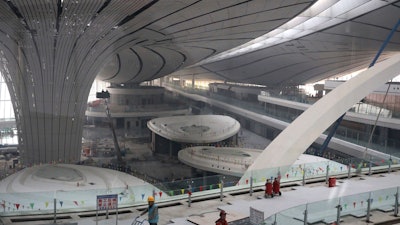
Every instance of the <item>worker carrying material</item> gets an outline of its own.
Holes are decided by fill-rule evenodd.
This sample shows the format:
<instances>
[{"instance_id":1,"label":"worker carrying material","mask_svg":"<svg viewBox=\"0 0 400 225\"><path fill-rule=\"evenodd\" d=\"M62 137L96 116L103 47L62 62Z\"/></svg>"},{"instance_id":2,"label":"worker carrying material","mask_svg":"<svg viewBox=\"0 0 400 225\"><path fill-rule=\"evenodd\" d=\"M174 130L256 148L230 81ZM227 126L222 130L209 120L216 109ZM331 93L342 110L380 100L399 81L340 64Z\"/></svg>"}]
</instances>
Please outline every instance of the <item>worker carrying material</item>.
<instances>
[{"instance_id":1,"label":"worker carrying material","mask_svg":"<svg viewBox=\"0 0 400 225\"><path fill-rule=\"evenodd\" d=\"M272 190L273 188L273 195L277 195L281 196L280 185L280 183L277 178L274 178L274 181L272 185L273 186Z\"/></svg>"},{"instance_id":2,"label":"worker carrying material","mask_svg":"<svg viewBox=\"0 0 400 225\"><path fill-rule=\"evenodd\" d=\"M267 179L265 185L265 198L270 197L272 198L273 196L273 185L270 180L271 179Z\"/></svg>"}]
</instances>

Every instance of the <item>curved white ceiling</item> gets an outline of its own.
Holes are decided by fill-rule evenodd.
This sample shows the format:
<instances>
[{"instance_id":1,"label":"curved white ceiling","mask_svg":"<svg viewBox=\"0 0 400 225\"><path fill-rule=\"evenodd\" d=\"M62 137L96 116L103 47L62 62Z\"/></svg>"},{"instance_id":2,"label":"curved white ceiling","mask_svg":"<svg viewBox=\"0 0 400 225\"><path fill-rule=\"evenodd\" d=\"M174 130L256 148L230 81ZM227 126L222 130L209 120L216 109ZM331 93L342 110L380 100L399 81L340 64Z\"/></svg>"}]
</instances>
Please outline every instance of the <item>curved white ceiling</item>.
<instances>
[{"instance_id":1,"label":"curved white ceiling","mask_svg":"<svg viewBox=\"0 0 400 225\"><path fill-rule=\"evenodd\" d=\"M147 36L140 43L136 42L112 56L112 65L118 67L118 73L109 73L105 70L100 71L98 78L114 83L139 82L170 75L191 79L193 75L198 78L209 78L237 82L252 83L273 86L295 85L318 81L338 74L352 71L367 67L399 18L400 12L400 1L362 0L349 2L345 0L330 0L328 1L193 1L184 5L176 1L169 1L167 5L165 1L159 1L144 11L142 16L148 20L146 25L131 36ZM384 59L400 50L400 37L398 29L379 59ZM243 53L243 45L239 49L240 55L232 54L227 58L220 53L225 51L231 53L233 48L248 42L253 43L251 51ZM164 7L170 10L157 19L148 17L148 13ZM137 21L135 17L132 22Z\"/></svg>"},{"instance_id":2,"label":"curved white ceiling","mask_svg":"<svg viewBox=\"0 0 400 225\"><path fill-rule=\"evenodd\" d=\"M307 0L274 1L256 0L234 0L226 1L204 0L146 0L136 1L110 0L50 1L41 0L28 2L16 1L7 1L0 4L1 19L0 36L1 46L17 46L20 38L33 40L33 42L24 42L25 54L31 54L25 49L36 49L40 61L30 65L32 71L39 70L34 67L51 67L62 64L69 60L62 57L71 57L91 66L79 66L79 72L88 74L90 81L96 76L100 79L113 83L137 83L171 74L183 76L211 77L228 81L252 83L267 85L294 85L317 81L339 73L364 67L369 64L400 15L400 2L393 0L360 0L356 1L338 0L321 1ZM268 44L255 51L227 59L218 58L208 62L204 60L258 38L258 43L262 42ZM400 50L399 32L398 30L380 59L386 58L392 53ZM66 74L69 65L58 66L60 74ZM52 54L55 46L61 45L56 54ZM325 4L332 7L325 9Z\"/></svg>"},{"instance_id":3,"label":"curved white ceiling","mask_svg":"<svg viewBox=\"0 0 400 225\"><path fill-rule=\"evenodd\" d=\"M113 32L121 32L127 34L123 38L126 42L124 47L117 48L116 54L109 56L108 60L116 73L109 73L110 64L99 72L98 78L113 83L140 82L157 78L167 75L193 65L209 57L243 44L271 31L284 24L313 4L313 0L289 1L268 1L260 0L252 1L246 0L224 1L207 0L199 1L164 1L152 1L150 6L143 10L125 24L117 27Z\"/></svg>"},{"instance_id":4,"label":"curved white ceiling","mask_svg":"<svg viewBox=\"0 0 400 225\"><path fill-rule=\"evenodd\" d=\"M200 77L209 77L217 75L223 80L248 83L253 83L274 86L296 85L314 82L339 74L365 68L369 65L393 27L399 19L400 11L400 5L398 1L395 3L386 5L346 21L305 36L263 48L234 57L190 68L177 72L176 76L194 75ZM379 59L387 58L400 50L400 35L398 29L394 35Z\"/></svg>"}]
</instances>

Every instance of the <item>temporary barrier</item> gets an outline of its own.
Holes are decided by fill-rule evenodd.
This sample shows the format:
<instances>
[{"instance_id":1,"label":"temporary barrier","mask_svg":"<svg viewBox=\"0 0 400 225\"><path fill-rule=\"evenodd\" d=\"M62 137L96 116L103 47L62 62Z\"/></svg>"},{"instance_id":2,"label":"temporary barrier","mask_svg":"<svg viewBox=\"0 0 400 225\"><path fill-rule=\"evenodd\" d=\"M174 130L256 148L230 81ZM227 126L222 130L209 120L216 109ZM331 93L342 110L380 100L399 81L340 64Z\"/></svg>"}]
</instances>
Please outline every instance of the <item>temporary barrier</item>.
<instances>
[{"instance_id":1,"label":"temporary barrier","mask_svg":"<svg viewBox=\"0 0 400 225\"><path fill-rule=\"evenodd\" d=\"M336 178L334 177L330 177L328 181L329 188L330 187L335 187L336 185Z\"/></svg>"}]
</instances>

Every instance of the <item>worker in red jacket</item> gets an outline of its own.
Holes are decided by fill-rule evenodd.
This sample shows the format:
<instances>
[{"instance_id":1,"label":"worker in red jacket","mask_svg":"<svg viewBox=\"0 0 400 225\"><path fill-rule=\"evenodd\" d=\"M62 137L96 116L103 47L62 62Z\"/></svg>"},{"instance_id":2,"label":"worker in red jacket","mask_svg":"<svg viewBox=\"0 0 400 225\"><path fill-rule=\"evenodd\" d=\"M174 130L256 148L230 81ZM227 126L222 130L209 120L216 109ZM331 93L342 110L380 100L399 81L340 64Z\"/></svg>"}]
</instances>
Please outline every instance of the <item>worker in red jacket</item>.
<instances>
[{"instance_id":1,"label":"worker in red jacket","mask_svg":"<svg viewBox=\"0 0 400 225\"><path fill-rule=\"evenodd\" d=\"M267 179L265 185L265 195L266 199L268 197L273 197L273 185L270 180L271 179Z\"/></svg>"},{"instance_id":2,"label":"worker in red jacket","mask_svg":"<svg viewBox=\"0 0 400 225\"><path fill-rule=\"evenodd\" d=\"M277 195L275 194L277 194L281 195L280 188L280 183L277 178L275 178L272 187L273 185L273 194Z\"/></svg>"},{"instance_id":3,"label":"worker in red jacket","mask_svg":"<svg viewBox=\"0 0 400 225\"><path fill-rule=\"evenodd\" d=\"M223 210L221 210L220 213L220 217L216 222L215 221L216 225L228 225L228 222L226 220L226 212Z\"/></svg>"}]
</instances>

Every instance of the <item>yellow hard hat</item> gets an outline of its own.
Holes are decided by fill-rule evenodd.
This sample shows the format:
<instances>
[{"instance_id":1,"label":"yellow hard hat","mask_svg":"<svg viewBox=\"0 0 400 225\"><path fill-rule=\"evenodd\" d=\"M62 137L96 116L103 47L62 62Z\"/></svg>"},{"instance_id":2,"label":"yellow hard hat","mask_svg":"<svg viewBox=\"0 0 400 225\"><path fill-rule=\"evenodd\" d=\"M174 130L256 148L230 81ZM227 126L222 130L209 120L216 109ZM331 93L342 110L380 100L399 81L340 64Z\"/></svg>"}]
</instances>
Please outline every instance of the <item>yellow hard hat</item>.
<instances>
[{"instance_id":1,"label":"yellow hard hat","mask_svg":"<svg viewBox=\"0 0 400 225\"><path fill-rule=\"evenodd\" d=\"M153 196L149 196L147 200L149 201L147 202L154 202L155 200Z\"/></svg>"}]
</instances>

